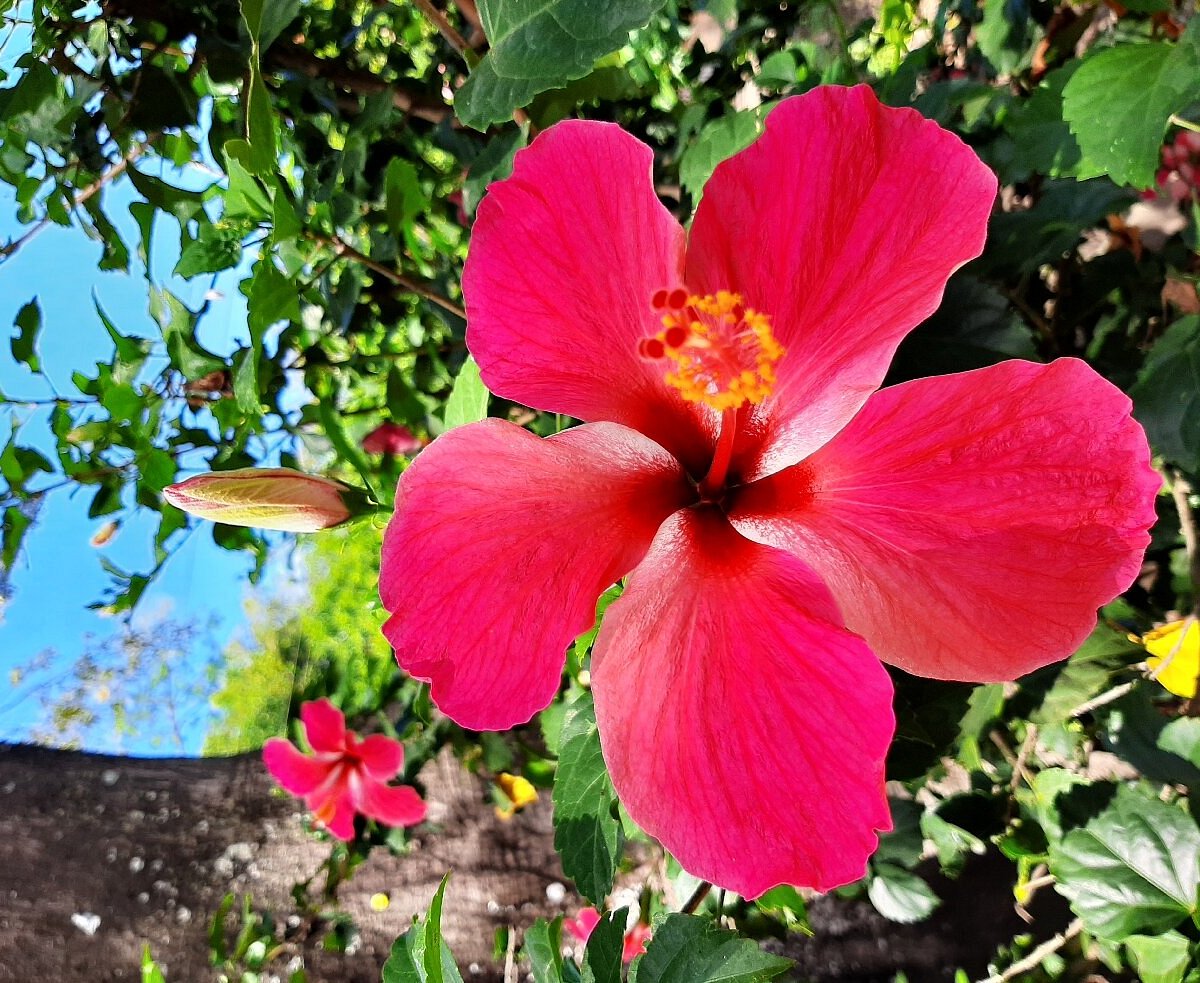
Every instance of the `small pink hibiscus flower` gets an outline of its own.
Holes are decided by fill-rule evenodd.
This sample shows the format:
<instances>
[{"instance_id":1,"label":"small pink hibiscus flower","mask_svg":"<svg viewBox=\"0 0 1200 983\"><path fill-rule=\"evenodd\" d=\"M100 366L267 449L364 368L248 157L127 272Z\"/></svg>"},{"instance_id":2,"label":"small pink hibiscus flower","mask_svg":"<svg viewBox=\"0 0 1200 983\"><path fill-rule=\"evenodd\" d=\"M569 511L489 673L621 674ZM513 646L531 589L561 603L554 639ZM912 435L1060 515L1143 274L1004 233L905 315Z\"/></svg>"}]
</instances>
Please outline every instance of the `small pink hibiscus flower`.
<instances>
[{"instance_id":1,"label":"small pink hibiscus flower","mask_svg":"<svg viewBox=\"0 0 1200 983\"><path fill-rule=\"evenodd\" d=\"M363 438L361 446L367 453L393 456L414 454L424 446L424 442L404 426L386 420Z\"/></svg>"},{"instance_id":2,"label":"small pink hibiscus flower","mask_svg":"<svg viewBox=\"0 0 1200 983\"><path fill-rule=\"evenodd\" d=\"M1096 609L1130 584L1140 567L1158 481L1128 399L1081 361L1015 362L878 390L899 341L938 306L948 276L982 249L997 181L965 144L912 110L886 108L863 86L821 88L778 104L757 142L716 168L688 232L655 196L650 149L614 125L570 120L549 128L517 156L511 177L492 186L480 207L464 276L469 346L490 389L508 399L587 421L547 440L496 418L456 429L434 441L403 476L384 544L380 595L391 616L384 629L403 669L432 683L432 697L449 717L472 729L504 729L528 720L558 694L566 646L593 623L597 595L626 575L624 594L608 608L593 650L591 678L603 755L628 814L695 875L753 898L781 882L825 890L858 879L889 820L883 766L895 725L886 662L922 676L971 681L1007 680L1072 653L1094 626Z\"/></svg>"},{"instance_id":3,"label":"small pink hibiscus flower","mask_svg":"<svg viewBox=\"0 0 1200 983\"><path fill-rule=\"evenodd\" d=\"M383 735L371 735L362 739L346 729L344 715L327 698L302 704L300 716L312 754L305 754L284 738L270 738L263 747L263 759L270 773L285 790L303 798L317 821L336 837L346 842L354 837L354 815L362 814L389 826L412 826L424 820L427 806L409 786L391 786L386 783L397 775L403 766L404 750L401 742Z\"/></svg>"},{"instance_id":4,"label":"small pink hibiscus flower","mask_svg":"<svg viewBox=\"0 0 1200 983\"><path fill-rule=\"evenodd\" d=\"M1182 130L1176 136L1172 142L1161 149L1162 166L1156 176L1156 183L1160 191L1177 204L1194 198L1200 190L1200 133Z\"/></svg>"},{"instance_id":5,"label":"small pink hibiscus flower","mask_svg":"<svg viewBox=\"0 0 1200 983\"><path fill-rule=\"evenodd\" d=\"M582 944L586 944L601 918L599 912L594 907L585 907L579 911L574 919L564 919L563 926L564 930ZM646 945L652 937L651 927L640 922L626 932L624 937L622 958L624 963L629 963L645 951Z\"/></svg>"}]
</instances>

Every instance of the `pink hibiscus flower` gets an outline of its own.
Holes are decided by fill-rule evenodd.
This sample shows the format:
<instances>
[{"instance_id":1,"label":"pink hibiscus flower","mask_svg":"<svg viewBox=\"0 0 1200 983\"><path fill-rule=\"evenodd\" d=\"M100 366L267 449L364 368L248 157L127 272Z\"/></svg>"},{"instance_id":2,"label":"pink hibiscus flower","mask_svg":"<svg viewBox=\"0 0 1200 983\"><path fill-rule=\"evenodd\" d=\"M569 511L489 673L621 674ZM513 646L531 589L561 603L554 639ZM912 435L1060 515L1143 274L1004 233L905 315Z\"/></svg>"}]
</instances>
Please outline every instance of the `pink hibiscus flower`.
<instances>
[{"instance_id":1,"label":"pink hibiscus flower","mask_svg":"<svg viewBox=\"0 0 1200 983\"><path fill-rule=\"evenodd\" d=\"M391 422L384 422L364 437L361 444L364 451L373 454L381 454L390 456L414 454L424 446L424 442L416 436L405 426Z\"/></svg>"},{"instance_id":2,"label":"pink hibiscus flower","mask_svg":"<svg viewBox=\"0 0 1200 983\"><path fill-rule=\"evenodd\" d=\"M501 729L525 722L558 694L566 646L593 623L597 595L628 574L623 594L608 610L592 653L591 678L603 754L628 814L695 875L753 898L782 882L825 890L858 879L889 820L883 764L895 728L886 662L922 676L980 681L1009 679L1070 654L1094 627L1096 608L1127 587L1139 570L1158 482L1128 399L1081 361L1019 362L877 390L899 341L938 306L948 275L981 251L997 181L963 143L914 111L884 108L868 88L822 87L775 107L759 140L715 169L688 233L656 198L650 149L614 125L569 120L548 129L517 156L512 177L493 185L479 209L464 279L469 344L489 388L508 399L589 421L546 440L496 418L453 430L433 442L403 476L384 545L380 595L392 615L384 629L406 671L429 682L439 708L466 728Z\"/></svg>"},{"instance_id":3,"label":"pink hibiscus flower","mask_svg":"<svg viewBox=\"0 0 1200 983\"><path fill-rule=\"evenodd\" d=\"M284 738L270 738L263 747L263 759L270 773L285 790L304 799L316 820L337 838L347 842L354 837L354 815L362 814L389 826L410 826L425 820L426 806L412 787L390 786L386 783L401 771L405 754L401 742L381 734L360 739L345 727L345 717L327 698L303 703L299 714L312 754L305 754Z\"/></svg>"},{"instance_id":4,"label":"pink hibiscus flower","mask_svg":"<svg viewBox=\"0 0 1200 983\"><path fill-rule=\"evenodd\" d=\"M1161 193L1178 204L1195 196L1200 187L1200 133L1184 130L1178 133L1172 142L1161 149L1162 166L1156 175L1156 184ZM1154 197L1153 191L1149 196Z\"/></svg>"},{"instance_id":5,"label":"pink hibiscus flower","mask_svg":"<svg viewBox=\"0 0 1200 983\"><path fill-rule=\"evenodd\" d=\"M585 907L579 911L575 919L564 919L563 926L564 930L582 944L586 944L601 918L599 912L594 907ZM624 934L622 961L628 963L645 951L646 945L652 937L652 932L649 926L640 922Z\"/></svg>"}]
</instances>

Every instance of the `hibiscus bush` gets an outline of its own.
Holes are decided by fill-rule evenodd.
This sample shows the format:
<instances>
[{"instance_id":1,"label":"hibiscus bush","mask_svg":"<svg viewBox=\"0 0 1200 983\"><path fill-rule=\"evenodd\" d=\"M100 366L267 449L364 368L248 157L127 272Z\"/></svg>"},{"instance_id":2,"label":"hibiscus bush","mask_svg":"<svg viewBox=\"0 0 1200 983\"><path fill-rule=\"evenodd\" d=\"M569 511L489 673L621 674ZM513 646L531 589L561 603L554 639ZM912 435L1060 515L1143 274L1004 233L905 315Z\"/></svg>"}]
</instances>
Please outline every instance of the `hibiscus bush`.
<instances>
[{"instance_id":1,"label":"hibiscus bush","mask_svg":"<svg viewBox=\"0 0 1200 983\"><path fill-rule=\"evenodd\" d=\"M185 534L207 519L219 544L264 558L275 531L378 537L382 632L397 658L385 681L335 659L323 673L304 672L263 759L283 789L305 800L313 835L330 841L330 897L376 847L397 850L438 801L420 766L445 749L493 780L493 807L507 820L549 797L564 888L561 916L518 924L496 949L507 980L665 983L850 978L813 955L841 916L961 932L943 897L997 897L1014 921L981 926L938 965L898 959L918 979L1200 981L1200 827L1189 791L1200 770L1197 359L1200 336L1200 20L1189 3L744 2L421 0L411 5L274 0L198 5L117 0L85 8L35 1L30 46L0 92L0 170L29 229L0 250L9 263L46 224L79 225L102 245L101 267L144 273L157 336L147 338L96 311L113 359L74 376L72 392L3 398L15 413L4 452L3 566L15 563L46 495L88 485L91 516L116 524L155 515L145 570L110 569L109 614L129 613ZM441 937L448 878L381 968L384 983L469 977ZM247 329L224 351L211 346L179 283L194 279L245 295ZM18 312L11 353L41 382L37 298ZM180 243L170 279L152 261L164 228ZM117 201L132 215L133 242L108 213Z\"/></svg>"}]
</instances>

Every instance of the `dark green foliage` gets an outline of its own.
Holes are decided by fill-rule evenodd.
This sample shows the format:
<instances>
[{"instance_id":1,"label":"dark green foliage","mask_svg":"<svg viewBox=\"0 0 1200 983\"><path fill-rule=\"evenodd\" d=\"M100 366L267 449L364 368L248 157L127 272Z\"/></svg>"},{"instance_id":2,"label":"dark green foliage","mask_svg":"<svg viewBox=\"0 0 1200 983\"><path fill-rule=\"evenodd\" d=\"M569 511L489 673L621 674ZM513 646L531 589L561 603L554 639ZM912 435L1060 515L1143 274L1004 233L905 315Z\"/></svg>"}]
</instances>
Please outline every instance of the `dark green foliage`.
<instances>
[{"instance_id":1,"label":"dark green foliage","mask_svg":"<svg viewBox=\"0 0 1200 983\"><path fill-rule=\"evenodd\" d=\"M612 888L613 879L624 841L621 822L616 813L616 797L603 760L591 694L584 692L566 709L559 746L559 764L554 789L555 821L555 846L562 858L564 872L574 880L580 893L599 905Z\"/></svg>"},{"instance_id":2,"label":"dark green foliage","mask_svg":"<svg viewBox=\"0 0 1200 983\"><path fill-rule=\"evenodd\" d=\"M708 920L681 914L672 914L655 926L654 937L638 963L635 978L638 983L758 983L778 978L790 968L789 961L763 952L755 943L719 929Z\"/></svg>"}]
</instances>

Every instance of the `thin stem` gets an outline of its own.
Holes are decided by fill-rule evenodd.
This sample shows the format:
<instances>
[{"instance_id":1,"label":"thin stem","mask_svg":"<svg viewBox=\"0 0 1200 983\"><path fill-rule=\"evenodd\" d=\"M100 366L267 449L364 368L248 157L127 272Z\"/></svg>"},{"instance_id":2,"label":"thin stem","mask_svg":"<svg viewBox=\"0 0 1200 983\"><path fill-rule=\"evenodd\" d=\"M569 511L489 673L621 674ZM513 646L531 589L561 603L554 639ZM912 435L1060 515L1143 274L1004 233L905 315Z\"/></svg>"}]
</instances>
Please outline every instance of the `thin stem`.
<instances>
[{"instance_id":1,"label":"thin stem","mask_svg":"<svg viewBox=\"0 0 1200 983\"><path fill-rule=\"evenodd\" d=\"M718 497L728 475L737 427L737 409L728 409L722 412L720 431L712 463L708 472L700 484L701 494L708 498Z\"/></svg>"},{"instance_id":2,"label":"thin stem","mask_svg":"<svg viewBox=\"0 0 1200 983\"><path fill-rule=\"evenodd\" d=\"M309 231L308 236L315 241L331 248L338 255L352 259L400 287L435 304L465 320L467 314L463 308L434 291L429 287L398 272L374 260L335 235L331 236Z\"/></svg>"},{"instance_id":3,"label":"thin stem","mask_svg":"<svg viewBox=\"0 0 1200 983\"><path fill-rule=\"evenodd\" d=\"M694 914L694 913L710 892L713 886L710 882L702 882L696 889L680 911L685 914Z\"/></svg>"},{"instance_id":4,"label":"thin stem","mask_svg":"<svg viewBox=\"0 0 1200 983\"><path fill-rule=\"evenodd\" d=\"M1083 925L1081 919L1074 919L1062 933L1057 934L1033 950L1029 955L1008 967L1004 972L988 977L983 983L1006 983L1029 971L1038 967L1045 958L1058 950L1082 931Z\"/></svg>"},{"instance_id":5,"label":"thin stem","mask_svg":"<svg viewBox=\"0 0 1200 983\"><path fill-rule=\"evenodd\" d=\"M1169 118L1169 123L1173 124L1189 131L1200 133L1200 124L1187 120L1173 113Z\"/></svg>"},{"instance_id":6,"label":"thin stem","mask_svg":"<svg viewBox=\"0 0 1200 983\"><path fill-rule=\"evenodd\" d=\"M1129 692L1134 688L1135 683L1131 681L1113 688L1073 708L1066 716L1069 719L1081 716L1109 703L1116 701Z\"/></svg>"},{"instance_id":7,"label":"thin stem","mask_svg":"<svg viewBox=\"0 0 1200 983\"><path fill-rule=\"evenodd\" d=\"M85 203L109 183L124 172L128 166L144 153L149 144L139 144L132 148L124 157L103 173L91 184L77 193L72 204L77 207ZM18 238L0 248L0 263L13 255L29 241L42 231L52 222L48 215L33 226Z\"/></svg>"},{"instance_id":8,"label":"thin stem","mask_svg":"<svg viewBox=\"0 0 1200 983\"><path fill-rule=\"evenodd\" d=\"M413 0L414 3L437 29L442 36L466 62L469 66L473 63L468 53L471 49L464 37L451 25L443 13L436 8L429 0Z\"/></svg>"},{"instance_id":9,"label":"thin stem","mask_svg":"<svg viewBox=\"0 0 1200 983\"><path fill-rule=\"evenodd\" d=\"M89 405L97 402L97 398L52 397L25 399L3 395L0 399L0 405L31 406L76 405Z\"/></svg>"},{"instance_id":10,"label":"thin stem","mask_svg":"<svg viewBox=\"0 0 1200 983\"><path fill-rule=\"evenodd\" d=\"M1189 482L1177 468L1171 472L1171 491L1178 515L1188 561L1189 577L1193 593L1192 618L1200 616L1200 536L1197 531L1196 519L1190 504L1190 497L1193 490ZM1200 698L1194 696L1184 705L1184 713L1190 717L1200 717Z\"/></svg>"}]
</instances>

